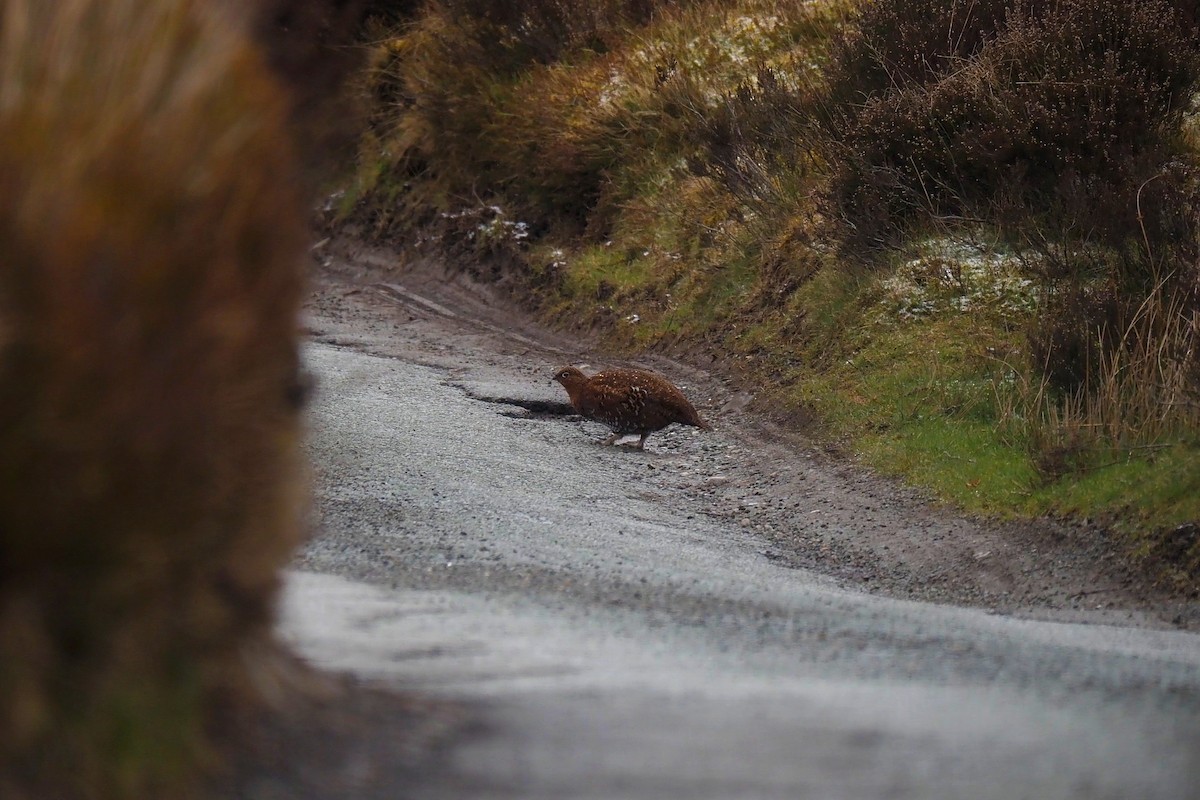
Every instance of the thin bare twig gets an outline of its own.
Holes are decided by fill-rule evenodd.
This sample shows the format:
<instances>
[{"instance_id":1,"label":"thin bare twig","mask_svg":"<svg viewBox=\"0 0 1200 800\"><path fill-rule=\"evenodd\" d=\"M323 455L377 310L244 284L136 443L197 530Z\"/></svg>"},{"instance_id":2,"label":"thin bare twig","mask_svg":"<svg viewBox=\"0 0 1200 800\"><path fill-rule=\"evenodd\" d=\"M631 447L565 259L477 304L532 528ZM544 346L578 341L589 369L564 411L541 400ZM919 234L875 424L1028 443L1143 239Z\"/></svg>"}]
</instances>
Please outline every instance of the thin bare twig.
<instances>
[{"instance_id":1,"label":"thin bare twig","mask_svg":"<svg viewBox=\"0 0 1200 800\"><path fill-rule=\"evenodd\" d=\"M1136 214L1146 248L1148 261L1152 268L1154 263L1153 258L1152 251L1145 225L1143 212L1141 206L1141 196L1145 187L1155 180L1164 177L1166 173L1163 171L1145 181L1140 185L1136 194Z\"/></svg>"}]
</instances>

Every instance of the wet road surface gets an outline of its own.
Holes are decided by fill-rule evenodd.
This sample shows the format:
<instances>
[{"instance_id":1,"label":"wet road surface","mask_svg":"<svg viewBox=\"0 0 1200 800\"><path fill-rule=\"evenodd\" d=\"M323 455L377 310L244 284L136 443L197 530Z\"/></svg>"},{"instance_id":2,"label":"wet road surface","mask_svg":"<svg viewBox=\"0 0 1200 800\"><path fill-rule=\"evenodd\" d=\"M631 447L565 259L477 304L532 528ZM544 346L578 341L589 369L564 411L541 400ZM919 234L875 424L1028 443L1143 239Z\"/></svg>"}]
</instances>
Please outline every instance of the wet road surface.
<instances>
[{"instance_id":1,"label":"wet road surface","mask_svg":"<svg viewBox=\"0 0 1200 800\"><path fill-rule=\"evenodd\" d=\"M977 609L888 599L802 568L734 514L717 513L696 497L730 478L729 464L755 457L733 432L673 428L650 439L646 454L597 445L603 427L553 412L562 395L547 379L560 354L536 346L490 348L491 334L411 299L404 305L370 304L377 317L315 313L306 361L320 385L309 415L316 496L315 535L290 575L281 610L281 633L308 661L388 685L467 702L480 722L410 796L434 798L1200 798L1200 636L1175 629L1017 619ZM824 502L818 494L780 511L779 525L801 525Z\"/></svg>"}]
</instances>

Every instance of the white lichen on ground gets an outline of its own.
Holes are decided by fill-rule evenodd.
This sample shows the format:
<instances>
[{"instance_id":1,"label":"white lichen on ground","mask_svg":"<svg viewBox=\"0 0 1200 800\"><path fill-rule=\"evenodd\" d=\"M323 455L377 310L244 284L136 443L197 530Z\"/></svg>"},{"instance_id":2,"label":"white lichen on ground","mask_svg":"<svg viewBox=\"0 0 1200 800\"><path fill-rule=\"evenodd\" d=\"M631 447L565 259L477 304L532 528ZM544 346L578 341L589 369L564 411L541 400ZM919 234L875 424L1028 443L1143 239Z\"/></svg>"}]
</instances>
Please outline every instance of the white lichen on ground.
<instances>
[{"instance_id":1,"label":"white lichen on ground","mask_svg":"<svg viewBox=\"0 0 1200 800\"><path fill-rule=\"evenodd\" d=\"M1021 256L958 239L940 238L920 243L914 255L881 282L877 310L888 319L911 321L951 313L987 312L1014 319L1029 316L1039 305L1036 283L1026 275L1027 269Z\"/></svg>"}]
</instances>

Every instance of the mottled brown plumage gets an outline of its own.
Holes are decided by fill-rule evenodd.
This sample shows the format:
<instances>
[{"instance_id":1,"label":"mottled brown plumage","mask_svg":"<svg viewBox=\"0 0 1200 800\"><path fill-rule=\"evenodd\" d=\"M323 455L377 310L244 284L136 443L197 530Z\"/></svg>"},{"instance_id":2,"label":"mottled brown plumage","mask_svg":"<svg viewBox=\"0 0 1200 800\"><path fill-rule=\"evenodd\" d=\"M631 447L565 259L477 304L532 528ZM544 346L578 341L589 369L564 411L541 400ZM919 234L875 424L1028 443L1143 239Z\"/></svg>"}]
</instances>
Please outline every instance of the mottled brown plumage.
<instances>
[{"instance_id":1,"label":"mottled brown plumage","mask_svg":"<svg viewBox=\"0 0 1200 800\"><path fill-rule=\"evenodd\" d=\"M602 444L613 444L624 435L640 434L637 449L642 449L649 434L676 423L709 430L710 426L702 420L694 407L672 383L655 373L636 369L615 369L603 371L589 377L576 367L568 366L556 369L553 379L563 385L573 406L582 416L603 423L614 431Z\"/></svg>"}]
</instances>

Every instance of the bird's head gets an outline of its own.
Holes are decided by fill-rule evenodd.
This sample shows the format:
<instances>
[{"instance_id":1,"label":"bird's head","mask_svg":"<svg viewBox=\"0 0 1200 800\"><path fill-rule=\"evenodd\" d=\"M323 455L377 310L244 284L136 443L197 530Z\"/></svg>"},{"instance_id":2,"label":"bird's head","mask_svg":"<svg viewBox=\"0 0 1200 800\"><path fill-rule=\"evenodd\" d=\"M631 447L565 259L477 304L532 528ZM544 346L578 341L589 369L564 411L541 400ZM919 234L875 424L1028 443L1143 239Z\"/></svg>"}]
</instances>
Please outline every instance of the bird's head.
<instances>
[{"instance_id":1,"label":"bird's head","mask_svg":"<svg viewBox=\"0 0 1200 800\"><path fill-rule=\"evenodd\" d=\"M586 376L579 368L572 366L564 366L556 369L552 377L552 381L556 381L568 388L581 384L587 380Z\"/></svg>"}]
</instances>

